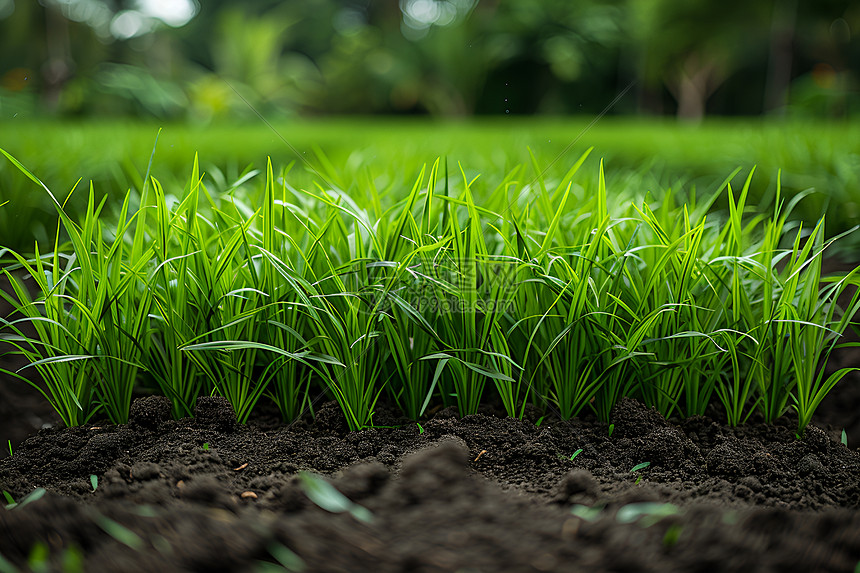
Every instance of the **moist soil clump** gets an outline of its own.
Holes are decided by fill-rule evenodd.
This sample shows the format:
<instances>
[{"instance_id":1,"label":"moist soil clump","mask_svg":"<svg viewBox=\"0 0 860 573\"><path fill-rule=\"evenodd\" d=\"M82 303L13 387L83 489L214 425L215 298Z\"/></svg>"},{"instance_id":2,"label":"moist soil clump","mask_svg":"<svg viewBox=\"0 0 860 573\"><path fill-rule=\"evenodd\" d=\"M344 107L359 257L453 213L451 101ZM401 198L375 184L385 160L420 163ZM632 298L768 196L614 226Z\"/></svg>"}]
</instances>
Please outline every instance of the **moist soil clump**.
<instances>
[{"instance_id":1,"label":"moist soil clump","mask_svg":"<svg viewBox=\"0 0 860 573\"><path fill-rule=\"evenodd\" d=\"M593 418L536 422L535 412L515 421L489 409L461 419L446 409L417 426L384 409L375 416L377 427L350 434L335 403L324 404L315 417L284 426L263 404L247 425L237 425L228 402L219 398L200 399L196 417L173 421L166 398L136 399L128 425L92 424L78 428L42 428L0 463L1 486L19 503L38 487L47 490L43 497L0 514L0 553L6 564L21 570L41 564L53 570L120 571L265 571L275 567L298 571L852 571L860 558L860 455L833 438L839 431L810 426L802 440L795 437L796 420L789 415L768 426L756 420L735 429L718 422L718 415L669 421L634 400L623 399L612 412L613 429ZM324 483L330 484L346 498L333 498ZM327 491L329 503L313 494Z\"/></svg>"}]
</instances>

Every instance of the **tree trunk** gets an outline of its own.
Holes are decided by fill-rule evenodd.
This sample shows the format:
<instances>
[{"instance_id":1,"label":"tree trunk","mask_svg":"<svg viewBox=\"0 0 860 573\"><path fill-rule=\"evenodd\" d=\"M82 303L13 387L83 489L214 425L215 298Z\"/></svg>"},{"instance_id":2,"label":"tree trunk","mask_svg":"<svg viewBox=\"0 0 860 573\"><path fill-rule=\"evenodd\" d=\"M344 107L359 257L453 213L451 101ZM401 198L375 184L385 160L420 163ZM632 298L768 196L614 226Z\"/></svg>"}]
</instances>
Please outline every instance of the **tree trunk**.
<instances>
[{"instance_id":1,"label":"tree trunk","mask_svg":"<svg viewBox=\"0 0 860 573\"><path fill-rule=\"evenodd\" d=\"M773 9L767 81L765 90L764 111L784 115L791 80L792 58L792 46L796 22L797 0L781 0L774 4Z\"/></svg>"},{"instance_id":2,"label":"tree trunk","mask_svg":"<svg viewBox=\"0 0 860 573\"><path fill-rule=\"evenodd\" d=\"M705 105L706 99L700 88L693 79L682 73L679 83L677 99L678 103L677 114L678 119L691 122L698 122L702 120L705 114Z\"/></svg>"},{"instance_id":3,"label":"tree trunk","mask_svg":"<svg viewBox=\"0 0 860 573\"><path fill-rule=\"evenodd\" d=\"M667 86L678 102L677 118L684 121L697 122L704 118L707 100L710 96L723 81L725 77L716 61L703 58L696 52L687 57L677 75L675 82L667 82Z\"/></svg>"},{"instance_id":4,"label":"tree trunk","mask_svg":"<svg viewBox=\"0 0 860 573\"><path fill-rule=\"evenodd\" d=\"M54 111L58 108L63 86L71 76L73 65L70 54L68 22L55 4L49 3L45 8L47 60L43 65L42 72L44 83L42 91L42 98L48 110Z\"/></svg>"}]
</instances>

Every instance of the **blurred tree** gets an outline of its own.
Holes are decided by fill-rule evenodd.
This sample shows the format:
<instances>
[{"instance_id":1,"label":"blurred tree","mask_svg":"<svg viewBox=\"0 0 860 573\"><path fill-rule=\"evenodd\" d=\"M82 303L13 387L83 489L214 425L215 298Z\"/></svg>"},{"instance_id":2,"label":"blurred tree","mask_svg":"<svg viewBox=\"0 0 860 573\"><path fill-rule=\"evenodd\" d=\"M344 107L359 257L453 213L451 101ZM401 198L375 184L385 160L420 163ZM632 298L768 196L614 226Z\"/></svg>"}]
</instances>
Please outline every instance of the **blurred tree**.
<instances>
[{"instance_id":1,"label":"blurred tree","mask_svg":"<svg viewBox=\"0 0 860 573\"><path fill-rule=\"evenodd\" d=\"M170 34L160 34L188 22L197 10L196 0L174 0L167 2L152 0L52 0L28 1L0 0L0 80L11 71L27 70L27 89L13 90L8 81L0 83L0 101L11 99L23 91L39 95L43 111L63 113L129 113L139 108L150 114L167 108L167 113L175 113L177 100L180 105L183 96L164 74L177 72L174 67L165 71L164 62L183 59ZM164 96L157 106L147 105L160 95ZM129 103L117 105L116 95ZM159 89L147 94L141 92L154 87Z\"/></svg>"},{"instance_id":2,"label":"blurred tree","mask_svg":"<svg viewBox=\"0 0 860 573\"><path fill-rule=\"evenodd\" d=\"M635 23L636 41L641 47L640 76L647 87L654 88L663 83L677 101L677 117L688 120L700 120L704 115L708 98L739 68L754 62L765 62L767 58L769 25L772 11L772 1L764 0L752 3L744 0L725 0L719 3L702 0L679 2L672 0L631 0L630 5Z\"/></svg>"},{"instance_id":3,"label":"blurred tree","mask_svg":"<svg viewBox=\"0 0 860 573\"><path fill-rule=\"evenodd\" d=\"M627 41L627 20L623 1L596 2L592 1L541 0L533 2L481 2L474 14L479 21L481 41L486 51L488 81L478 111L493 113L532 113L536 112L577 113L598 111L616 95L619 83L626 83L619 72L620 50Z\"/></svg>"},{"instance_id":4,"label":"blurred tree","mask_svg":"<svg viewBox=\"0 0 860 573\"><path fill-rule=\"evenodd\" d=\"M629 5L634 23L635 40L640 49L639 73L646 94L657 92L664 86L675 98L678 117L695 121L704 116L709 98L719 93L720 109L725 113L744 114L785 111L787 102L798 100L788 96L796 84L805 93L831 101L828 114L846 107L857 72L860 31L860 7L848 0L825 0L814 2L799 2L795 0L764 0L752 3L733 0L715 3L704 0L692 0L681 3L670 0L630 0Z\"/></svg>"},{"instance_id":5,"label":"blurred tree","mask_svg":"<svg viewBox=\"0 0 860 573\"><path fill-rule=\"evenodd\" d=\"M846 0L822 0L818 2L799 2L794 43L795 61L792 92L788 98L789 109L795 114L819 116L846 117L860 108L860 96L858 92L858 67L860 63L860 4Z\"/></svg>"},{"instance_id":6,"label":"blurred tree","mask_svg":"<svg viewBox=\"0 0 860 573\"><path fill-rule=\"evenodd\" d=\"M639 78L639 109L661 113L665 107L690 120L710 113L746 114L789 109L819 114L846 115L856 100L857 67L860 60L860 6L848 0L762 0L758 2L691 0L397 0L310 0L306 2L207 0L0 0L0 113L5 118L32 108L38 98L43 109L63 114L133 114L171 118L243 117L251 112L245 101L265 114L324 113L425 113L450 116L515 113L598 113L632 77ZM633 111L623 100L616 110Z\"/></svg>"},{"instance_id":7,"label":"blurred tree","mask_svg":"<svg viewBox=\"0 0 860 573\"><path fill-rule=\"evenodd\" d=\"M220 12L209 45L213 73L204 70L190 85L193 112L200 117L207 117L230 111L234 114L243 115L250 113L245 101L263 112L288 113L307 104L308 95L319 79L319 72L308 56L290 48L294 42L295 30L302 19L287 5L270 7L261 13L251 14L242 9L227 8ZM233 89L242 94L239 99Z\"/></svg>"},{"instance_id":8,"label":"blurred tree","mask_svg":"<svg viewBox=\"0 0 860 573\"><path fill-rule=\"evenodd\" d=\"M797 20L797 0L776 0L773 6L771 22L767 81L764 94L764 111L769 112L784 113L791 81L793 58L793 44Z\"/></svg>"}]
</instances>

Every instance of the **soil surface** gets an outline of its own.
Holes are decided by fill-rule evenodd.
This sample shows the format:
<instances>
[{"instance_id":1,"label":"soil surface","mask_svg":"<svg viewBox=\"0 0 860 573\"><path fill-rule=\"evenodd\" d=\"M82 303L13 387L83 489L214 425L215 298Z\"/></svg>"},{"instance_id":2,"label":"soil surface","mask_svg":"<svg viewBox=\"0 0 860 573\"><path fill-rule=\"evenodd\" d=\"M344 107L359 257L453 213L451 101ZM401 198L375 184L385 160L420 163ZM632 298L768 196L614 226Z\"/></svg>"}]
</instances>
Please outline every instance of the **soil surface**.
<instances>
[{"instance_id":1,"label":"soil surface","mask_svg":"<svg viewBox=\"0 0 860 573\"><path fill-rule=\"evenodd\" d=\"M381 411L375 428L350 434L335 403L322 405L315 419L284 425L264 406L246 427L237 425L225 399L201 398L196 418L173 421L165 398L152 397L135 400L130 424L41 429L0 463L0 485L19 502L38 487L48 491L42 498L0 514L0 555L17 569L47 565L54 570L118 571L264 571L274 568L302 571L853 571L860 558L860 456L817 425L809 428L803 440L794 438L795 420L788 415L772 426L755 421L734 430L708 417L668 421L634 400L622 400L613 413L614 430L592 418L563 421L512 420L489 411L459 419L452 410L442 410L419 426ZM303 471L319 475L353 503L332 507L312 494L321 486Z\"/></svg>"},{"instance_id":2,"label":"soil surface","mask_svg":"<svg viewBox=\"0 0 860 573\"><path fill-rule=\"evenodd\" d=\"M0 571L374 571L384 572L609 571L854 571L860 559L860 430L860 376L851 374L827 397L802 441L794 437L796 419L790 414L769 426L754 418L739 429L725 426L723 413L714 407L707 417L667 421L638 402L624 399L612 413L613 431L589 415L566 423L546 417L538 426L535 411L519 422L489 408L460 420L452 410L440 410L417 426L383 409L374 417L378 427L350 434L335 403L321 404L316 415L285 426L272 406L262 401L246 426L237 425L228 404L220 398L201 398L195 419L171 420L166 399L151 397L135 400L129 425L115 426L102 422L71 429L61 427L42 397L28 385L0 377L0 439L11 442L13 455L0 458L0 488L22 505L0 512ZM832 357L830 368L860 365L858 349L845 349ZM47 491L40 499L26 497L39 488ZM839 439L846 429L848 447Z\"/></svg>"}]
</instances>

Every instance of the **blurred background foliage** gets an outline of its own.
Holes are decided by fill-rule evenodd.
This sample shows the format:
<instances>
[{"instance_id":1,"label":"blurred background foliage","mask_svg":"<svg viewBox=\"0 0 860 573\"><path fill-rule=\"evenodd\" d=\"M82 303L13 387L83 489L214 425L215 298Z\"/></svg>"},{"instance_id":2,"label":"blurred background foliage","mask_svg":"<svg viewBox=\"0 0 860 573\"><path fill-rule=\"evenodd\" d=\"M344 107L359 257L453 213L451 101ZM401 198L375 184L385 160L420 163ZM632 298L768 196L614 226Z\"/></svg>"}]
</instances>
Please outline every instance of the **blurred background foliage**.
<instances>
[{"instance_id":1,"label":"blurred background foliage","mask_svg":"<svg viewBox=\"0 0 860 573\"><path fill-rule=\"evenodd\" d=\"M530 152L555 176L566 172L565 152L597 147L582 173L596 174L599 158L606 158L609 177L648 187L711 191L739 165L735 186L758 164L752 195L763 207L774 193L779 168L786 194L816 190L795 213L811 223L827 211L829 235L852 227L860 216L860 122L852 121L860 106L860 3L843 0L759 0L755 2L691 0L317 0L284 2L253 0L0 0L0 146L21 160L61 197L83 176L84 180L66 207L76 213L91 181L98 196L122 197L128 189L140 191L158 127L165 127L152 170L167 186L182 188L194 153L199 151L211 189L226 192L270 155L280 167L294 162L293 185L312 185L331 163L345 180L332 182L346 189L375 169L373 177L409 186L422 163L443 156L475 173L507 173L517 164L531 164ZM47 196L4 160L0 165L0 224L0 245L31 250L34 240L49 243L57 215ZM591 130L591 121L622 92L606 117Z\"/></svg>"},{"instance_id":2,"label":"blurred background foliage","mask_svg":"<svg viewBox=\"0 0 860 573\"><path fill-rule=\"evenodd\" d=\"M781 115L844 118L857 111L860 56L860 3L843 0L678 1L674 0L309 0L300 2L193 0L0 0L0 119L53 115L64 117L153 117L165 120L245 119L254 113L248 103L268 118L330 114L414 114L455 117L496 114L596 114L633 80L635 97L623 98L613 112L676 116L695 121L707 115Z\"/></svg>"}]
</instances>

